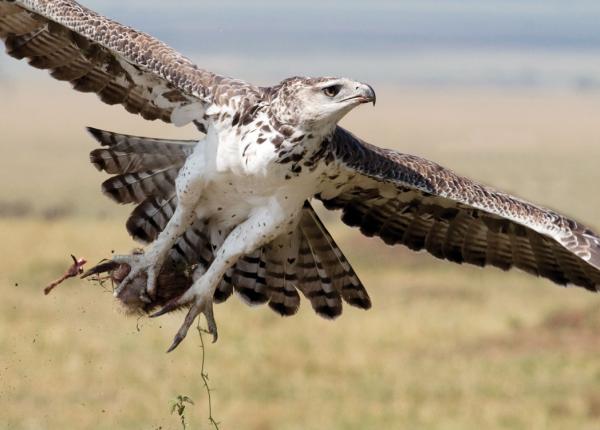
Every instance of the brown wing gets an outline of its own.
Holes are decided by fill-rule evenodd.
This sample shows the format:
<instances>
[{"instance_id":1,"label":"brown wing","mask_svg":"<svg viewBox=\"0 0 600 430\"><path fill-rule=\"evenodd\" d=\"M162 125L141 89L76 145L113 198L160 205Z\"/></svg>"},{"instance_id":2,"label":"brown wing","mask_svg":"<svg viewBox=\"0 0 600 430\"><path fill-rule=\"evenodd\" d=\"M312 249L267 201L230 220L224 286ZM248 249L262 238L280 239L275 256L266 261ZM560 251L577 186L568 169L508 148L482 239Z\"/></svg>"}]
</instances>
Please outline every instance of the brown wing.
<instances>
[{"instance_id":1,"label":"brown wing","mask_svg":"<svg viewBox=\"0 0 600 430\"><path fill-rule=\"evenodd\" d=\"M359 227L362 233L368 236L379 236L388 244L402 244L414 250L424 250L439 258L482 266L491 265L506 270L514 266L534 275L545 277L559 284L574 284L596 292L600 285L600 238L588 228L559 214L481 185L427 160L370 145L338 127L331 143L332 152L336 160L331 166L340 177L318 196L328 209L342 209L342 219L347 225Z\"/></svg>"},{"instance_id":2,"label":"brown wing","mask_svg":"<svg viewBox=\"0 0 600 430\"><path fill-rule=\"evenodd\" d=\"M109 104L121 104L129 111L150 120L159 119L167 122L184 123L202 118L203 108L221 95L226 94L231 87L242 88L246 85L239 81L219 76L199 68L188 59L155 38L110 20L80 5L72 0L22 0L12 1L0 0L0 38L4 41L8 54L19 59L26 58L32 66L42 69L48 69L54 78L71 82L77 91L98 93L101 100Z\"/></svg>"}]
</instances>

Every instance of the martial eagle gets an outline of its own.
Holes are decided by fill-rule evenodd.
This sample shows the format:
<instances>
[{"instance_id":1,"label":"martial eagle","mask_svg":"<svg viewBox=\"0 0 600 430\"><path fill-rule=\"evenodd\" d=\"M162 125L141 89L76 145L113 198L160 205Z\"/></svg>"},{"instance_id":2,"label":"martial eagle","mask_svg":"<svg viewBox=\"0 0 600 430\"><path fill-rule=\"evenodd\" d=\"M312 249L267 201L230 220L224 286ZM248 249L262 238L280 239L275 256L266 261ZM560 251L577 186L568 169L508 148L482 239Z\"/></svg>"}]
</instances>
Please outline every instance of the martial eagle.
<instances>
[{"instance_id":1,"label":"martial eagle","mask_svg":"<svg viewBox=\"0 0 600 430\"><path fill-rule=\"evenodd\" d=\"M473 182L427 160L370 145L336 124L352 109L364 103L376 103L372 86L345 78L290 78L270 87L260 87L206 71L155 38L105 18L71 0L0 0L0 34L10 55L41 69L48 69L54 78L70 82L77 91L95 92L104 103L123 105L126 110L149 120L159 119L177 126L193 123L205 136L194 142L135 137L90 128L90 132L103 146L90 154L95 167L114 175L103 184L103 191L119 203L136 203L126 227L134 238L147 244L145 252L113 257L116 263L126 263L131 269L115 291L119 296L133 280L147 279L141 298L152 306L162 287L156 281L158 274L182 265L193 270L191 286L166 302L156 317L184 305L190 309L170 349L177 347L198 315L203 313L215 338L217 332L212 307L213 301L224 301L234 290L250 303L265 303L284 316L297 312L301 291L318 314L332 319L342 313L342 301L366 310L371 304L368 293L310 205L312 198L322 201L327 209L341 209L342 221L369 236L378 236L390 245L401 244L453 262L495 266L505 270L516 267L559 284L573 284L595 292L600 284L600 238L586 227L562 215Z\"/></svg>"}]
</instances>

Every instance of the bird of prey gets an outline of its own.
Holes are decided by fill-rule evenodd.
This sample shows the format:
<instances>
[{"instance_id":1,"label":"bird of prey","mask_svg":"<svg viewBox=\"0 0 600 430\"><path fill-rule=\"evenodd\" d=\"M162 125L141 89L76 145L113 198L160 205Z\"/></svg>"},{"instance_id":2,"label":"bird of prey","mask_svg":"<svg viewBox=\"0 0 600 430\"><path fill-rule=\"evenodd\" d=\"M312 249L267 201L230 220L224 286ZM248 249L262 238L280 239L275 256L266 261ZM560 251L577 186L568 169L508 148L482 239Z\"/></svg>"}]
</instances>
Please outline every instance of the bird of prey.
<instances>
[{"instance_id":1,"label":"bird of prey","mask_svg":"<svg viewBox=\"0 0 600 430\"><path fill-rule=\"evenodd\" d=\"M103 191L118 202L138 204L126 224L133 237L147 244L144 252L113 257L116 262L129 264L131 270L116 289L117 294L141 276L148 280L141 299L152 302L157 293L157 274L168 264L193 268L193 283L181 294L168 301L156 316L184 305L190 307L170 349L177 347L198 315L205 314L210 331L217 337L212 302L225 300L234 290L251 303L265 303L284 316L297 312L301 291L319 315L332 318L342 313L342 301L366 310L371 304L367 291L311 206L311 199L321 200L327 209L341 209L343 223L356 227L366 236L379 236L387 245L401 244L453 262L495 266L505 270L515 267L562 285L573 284L595 292L600 285L600 237L586 227L565 216L479 184L425 159L372 146L336 124L358 105L376 102L372 86L345 78L290 78L270 87L261 87L206 71L155 38L105 18L71 0L0 0L0 34L10 55L49 72L56 79L70 82L76 90L96 93L104 103L123 105L126 110L149 120L158 119L179 126L193 123L204 136L193 142L136 137L90 128L91 133L103 146L91 153L92 162L100 169L114 175L103 184Z\"/></svg>"}]
</instances>

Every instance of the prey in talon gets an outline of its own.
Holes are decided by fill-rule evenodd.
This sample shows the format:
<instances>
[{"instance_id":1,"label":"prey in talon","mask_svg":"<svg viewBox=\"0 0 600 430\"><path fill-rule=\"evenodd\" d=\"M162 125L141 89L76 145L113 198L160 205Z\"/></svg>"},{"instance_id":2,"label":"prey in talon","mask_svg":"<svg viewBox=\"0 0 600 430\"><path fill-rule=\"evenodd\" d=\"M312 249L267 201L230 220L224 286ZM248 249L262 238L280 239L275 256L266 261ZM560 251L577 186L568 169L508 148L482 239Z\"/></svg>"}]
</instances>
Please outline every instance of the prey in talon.
<instances>
[{"instance_id":1,"label":"prey in talon","mask_svg":"<svg viewBox=\"0 0 600 430\"><path fill-rule=\"evenodd\" d=\"M127 314L139 315L150 314L163 307L173 299L178 297L190 287L193 282L191 275L193 268L185 265L173 266L167 263L157 276L158 291L153 298L144 298L147 282L146 274L142 272L137 276L133 278L119 291L115 287L114 295L123 307ZM81 278L102 283L109 279L116 286L121 285L132 269L127 263L118 263L113 260L104 260L81 275Z\"/></svg>"},{"instance_id":2,"label":"prey in talon","mask_svg":"<svg viewBox=\"0 0 600 430\"><path fill-rule=\"evenodd\" d=\"M129 112L177 126L192 125L198 133L192 140L155 139L90 128L89 132L102 145L89 155L94 166L112 176L102 184L102 191L118 203L136 205L126 224L132 237L147 246L142 252L118 256L95 271L110 271L118 285L114 294L129 307L161 315L185 306L189 310L169 350L175 349L197 317L203 313L216 340L217 330L213 304L226 300L234 291L250 305L265 304L284 317L297 313L301 292L320 316L333 319L342 313L342 301L365 310L372 306L367 291L312 207L311 200L320 200L328 210L340 210L342 221L369 237L378 236L388 245L401 244L453 262L508 269L514 267L561 285L576 285L591 291L600 290L600 236L584 225L561 214L474 182L423 158L371 145L338 125L341 119L357 106L377 100L372 86L352 79L336 77L291 77L271 86L259 86L204 70L176 51L151 36L122 25L69 0L0 0L0 37L6 45L8 54L41 69L48 69L54 78L71 82L76 90L96 93L104 103L121 105Z\"/></svg>"}]
</instances>

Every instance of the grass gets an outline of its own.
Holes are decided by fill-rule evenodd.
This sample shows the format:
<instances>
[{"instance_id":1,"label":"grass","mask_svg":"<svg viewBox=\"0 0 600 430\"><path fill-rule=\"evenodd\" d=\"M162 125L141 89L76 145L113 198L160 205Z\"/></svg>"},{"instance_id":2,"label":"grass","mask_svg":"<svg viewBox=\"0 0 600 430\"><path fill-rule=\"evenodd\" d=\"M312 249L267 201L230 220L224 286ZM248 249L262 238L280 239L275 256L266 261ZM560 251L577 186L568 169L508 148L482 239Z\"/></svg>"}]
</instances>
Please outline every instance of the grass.
<instances>
[{"instance_id":1,"label":"grass","mask_svg":"<svg viewBox=\"0 0 600 430\"><path fill-rule=\"evenodd\" d=\"M435 429L529 429L596 428L600 417L599 298L582 290L560 288L521 273L457 266L398 248L389 248L340 225L330 215L327 222L372 295L374 306L368 313L346 307L343 316L334 323L316 318L304 301L299 315L284 320L263 307L249 308L235 298L215 308L220 334L218 343L206 345L206 366L213 391L213 412L222 429L365 429L388 428ZM122 225L129 208L116 207L97 192L101 176L86 163L91 144L81 131L84 124L143 134L189 136L190 131L142 122L116 108L100 107L93 97L72 94L58 84L41 89L44 98L33 106L33 89L14 85L0 104L6 163L0 171L0 289L0 428L21 429L181 429L180 416L170 414L171 401L183 392L195 401L184 409L187 428L209 428L204 386L200 372L202 352L194 332L173 354L164 354L183 314L152 320L126 317L106 290L82 281L68 281L47 297L41 289L68 266L70 252L94 262L114 251L126 251L133 246ZM596 189L600 134L596 119L600 100L590 95L476 92L420 93L398 90L380 93L380 105L351 114L345 124L374 143L424 155L468 175L564 211L597 227L600 202Z\"/></svg>"}]
</instances>

